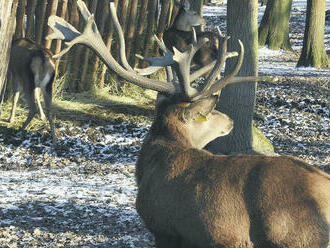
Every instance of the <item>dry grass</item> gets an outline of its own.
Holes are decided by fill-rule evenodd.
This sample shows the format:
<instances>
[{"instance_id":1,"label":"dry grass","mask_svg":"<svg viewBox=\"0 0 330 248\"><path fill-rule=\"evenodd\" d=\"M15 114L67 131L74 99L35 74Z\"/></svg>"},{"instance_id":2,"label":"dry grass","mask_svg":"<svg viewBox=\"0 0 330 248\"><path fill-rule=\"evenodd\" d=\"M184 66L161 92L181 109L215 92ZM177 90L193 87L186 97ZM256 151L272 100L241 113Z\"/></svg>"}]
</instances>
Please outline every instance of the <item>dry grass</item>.
<instances>
[{"instance_id":1,"label":"dry grass","mask_svg":"<svg viewBox=\"0 0 330 248\"><path fill-rule=\"evenodd\" d=\"M127 86L121 95L114 95L109 93L109 88L100 89L96 89L92 92L75 93L67 94L61 94L59 98L53 100L53 108L55 125L60 122L66 122L71 123L74 125L82 125L88 123L94 125L105 125L110 121L116 120L120 121L145 123L150 121L152 118L154 110L154 101L157 93L146 90L142 90L136 86ZM15 129L20 129L28 114L28 109L22 97L19 102L16 113L15 122L11 124L8 123L11 107L11 99L3 103L0 124L0 126ZM32 131L37 131L44 128L48 124L40 119L37 115L27 127L27 130Z\"/></svg>"}]
</instances>

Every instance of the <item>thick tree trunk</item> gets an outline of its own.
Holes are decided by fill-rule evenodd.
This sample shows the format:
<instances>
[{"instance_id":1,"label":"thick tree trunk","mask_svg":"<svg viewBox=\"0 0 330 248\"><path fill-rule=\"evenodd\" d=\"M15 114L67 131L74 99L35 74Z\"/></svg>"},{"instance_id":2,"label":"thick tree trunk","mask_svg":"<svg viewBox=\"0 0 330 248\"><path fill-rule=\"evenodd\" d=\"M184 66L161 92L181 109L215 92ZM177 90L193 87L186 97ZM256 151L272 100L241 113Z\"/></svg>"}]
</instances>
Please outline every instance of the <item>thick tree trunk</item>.
<instances>
[{"instance_id":1,"label":"thick tree trunk","mask_svg":"<svg viewBox=\"0 0 330 248\"><path fill-rule=\"evenodd\" d=\"M85 90L89 90L92 88L93 84L92 80L88 77L89 60L90 56L90 49L85 49L83 59L83 63L81 77L81 84L83 85L84 89ZM95 14L97 6L97 0L93 0L90 4L89 9L90 12Z\"/></svg>"},{"instance_id":2,"label":"thick tree trunk","mask_svg":"<svg viewBox=\"0 0 330 248\"><path fill-rule=\"evenodd\" d=\"M143 33L144 27L146 20L148 5L148 0L142 0L140 11L139 15L137 28L135 36L134 43L135 44L132 51L132 54L141 54L141 52L143 45L143 41L144 41L143 37Z\"/></svg>"},{"instance_id":3,"label":"thick tree trunk","mask_svg":"<svg viewBox=\"0 0 330 248\"><path fill-rule=\"evenodd\" d=\"M292 4L292 0L268 0L267 2L266 9L260 24L259 31L259 46L263 46L268 45L269 49L277 50L281 48L287 50L292 50L289 38L289 21L291 10Z\"/></svg>"},{"instance_id":4,"label":"thick tree trunk","mask_svg":"<svg viewBox=\"0 0 330 248\"><path fill-rule=\"evenodd\" d=\"M111 15L109 15L108 18L109 22L108 20L109 25L107 27L108 29L106 42L106 46L110 52L111 50L112 42L113 38L113 34L114 30L113 23L111 20ZM104 86L105 78L107 70L107 66L103 63L101 71L100 79L98 85L101 88L105 87ZM114 0L115 6L118 6L118 0Z\"/></svg>"},{"instance_id":5,"label":"thick tree trunk","mask_svg":"<svg viewBox=\"0 0 330 248\"><path fill-rule=\"evenodd\" d=\"M42 44L43 33L45 21L46 14L47 0L39 0L39 2L36 9L36 41L38 44Z\"/></svg>"},{"instance_id":6,"label":"thick tree trunk","mask_svg":"<svg viewBox=\"0 0 330 248\"><path fill-rule=\"evenodd\" d=\"M52 3L51 3L49 16L54 15L56 15L58 4L58 0L52 0ZM49 49L51 48L52 40L46 40L45 43L45 47ZM47 35L51 33L52 32L49 27L48 30Z\"/></svg>"},{"instance_id":7,"label":"thick tree trunk","mask_svg":"<svg viewBox=\"0 0 330 248\"><path fill-rule=\"evenodd\" d=\"M329 60L327 54L325 50L324 41L324 36L325 14L325 0L307 0L307 8L305 29L303 47L301 55L299 60L297 66L311 66L320 68L323 67L329 67Z\"/></svg>"},{"instance_id":8,"label":"thick tree trunk","mask_svg":"<svg viewBox=\"0 0 330 248\"><path fill-rule=\"evenodd\" d=\"M126 54L128 59L132 66L134 66L135 59L135 55L133 54L131 54L132 46L134 45L133 42L134 37L136 28L136 21L138 6L138 0L132 0L129 18L127 30L126 41Z\"/></svg>"},{"instance_id":9,"label":"thick tree trunk","mask_svg":"<svg viewBox=\"0 0 330 248\"><path fill-rule=\"evenodd\" d=\"M36 8L37 2L37 0L29 0L27 3L26 13L27 15L26 29L26 33L25 37L30 38L30 39L35 40L35 20L34 16Z\"/></svg>"},{"instance_id":10,"label":"thick tree trunk","mask_svg":"<svg viewBox=\"0 0 330 248\"><path fill-rule=\"evenodd\" d=\"M16 12L18 0L8 0L0 3L0 55L1 53L0 60L0 117L1 115L1 106L2 100L4 95L5 83L7 76L8 65L10 56L10 51L12 39L13 35L15 31L16 19Z\"/></svg>"},{"instance_id":11,"label":"thick tree trunk","mask_svg":"<svg viewBox=\"0 0 330 248\"><path fill-rule=\"evenodd\" d=\"M20 0L17 8L17 13L16 18L17 22L15 34L15 39L25 37L25 31L24 27L25 23L25 16L26 0Z\"/></svg>"},{"instance_id":12,"label":"thick tree trunk","mask_svg":"<svg viewBox=\"0 0 330 248\"><path fill-rule=\"evenodd\" d=\"M227 154L234 153L253 153L253 137L252 130L253 114L255 102L255 97L256 83L246 83L230 85L223 89L221 95L220 100L217 106L218 110L230 116L234 122L234 129L229 135L219 138L209 144L207 148L214 153L223 153ZM243 76L257 76L258 72L258 68L257 63L258 59L257 24L258 3L257 0L229 0L227 8L227 17L228 33L231 37L228 41L228 51L239 51L238 38L244 43L245 51L244 62L238 75ZM237 58L227 59L225 71L225 74L231 73L236 63Z\"/></svg>"},{"instance_id":13,"label":"thick tree trunk","mask_svg":"<svg viewBox=\"0 0 330 248\"><path fill-rule=\"evenodd\" d=\"M151 42L154 31L156 20L154 15L156 11L157 7L157 1L149 1L148 11L147 24L146 32L145 37L144 47L143 52L144 50L144 56L148 56L150 53L150 51L153 47L153 43ZM143 67L147 65L148 64L144 61L143 60L142 65Z\"/></svg>"}]
</instances>

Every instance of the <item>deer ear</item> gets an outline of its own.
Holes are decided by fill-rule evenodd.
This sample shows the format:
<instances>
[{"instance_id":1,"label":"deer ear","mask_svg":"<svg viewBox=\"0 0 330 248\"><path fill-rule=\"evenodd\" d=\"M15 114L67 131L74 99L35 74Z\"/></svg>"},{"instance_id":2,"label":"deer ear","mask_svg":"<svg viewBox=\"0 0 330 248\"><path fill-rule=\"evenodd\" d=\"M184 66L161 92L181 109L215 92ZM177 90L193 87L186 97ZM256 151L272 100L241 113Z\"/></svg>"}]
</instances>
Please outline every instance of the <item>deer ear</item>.
<instances>
[{"instance_id":1,"label":"deer ear","mask_svg":"<svg viewBox=\"0 0 330 248\"><path fill-rule=\"evenodd\" d=\"M185 11L189 11L190 9L190 4L189 0L184 0L183 7Z\"/></svg>"}]
</instances>

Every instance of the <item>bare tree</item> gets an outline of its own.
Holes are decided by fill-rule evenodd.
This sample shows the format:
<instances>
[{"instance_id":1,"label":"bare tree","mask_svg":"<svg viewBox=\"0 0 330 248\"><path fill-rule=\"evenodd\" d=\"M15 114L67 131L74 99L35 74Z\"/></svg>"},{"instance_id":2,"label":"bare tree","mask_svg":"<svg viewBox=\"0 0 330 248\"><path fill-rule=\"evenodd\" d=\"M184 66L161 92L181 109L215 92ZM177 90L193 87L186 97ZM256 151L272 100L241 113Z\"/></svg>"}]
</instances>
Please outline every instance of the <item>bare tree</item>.
<instances>
[{"instance_id":1,"label":"bare tree","mask_svg":"<svg viewBox=\"0 0 330 248\"><path fill-rule=\"evenodd\" d=\"M0 55L1 53L0 60L0 117L1 115L1 106L5 88L6 88L5 84L6 80L9 61L11 44L13 35L15 31L16 17L15 19L18 2L18 0L9 0L1 3L0 6L0 38L1 36L0 43Z\"/></svg>"},{"instance_id":2,"label":"bare tree","mask_svg":"<svg viewBox=\"0 0 330 248\"><path fill-rule=\"evenodd\" d=\"M292 0L268 0L266 5L266 9L260 24L259 31L259 46L263 46L267 45L271 49L276 50L281 48L287 50L292 50L289 38L289 21L291 10L292 4Z\"/></svg>"},{"instance_id":3,"label":"bare tree","mask_svg":"<svg viewBox=\"0 0 330 248\"><path fill-rule=\"evenodd\" d=\"M57 11L58 4L58 0L52 0L51 3L50 7L50 11L49 15L55 15ZM51 40L46 40L45 43L45 47L49 49L51 48ZM48 29L47 35L48 34L52 31Z\"/></svg>"},{"instance_id":4,"label":"bare tree","mask_svg":"<svg viewBox=\"0 0 330 248\"><path fill-rule=\"evenodd\" d=\"M35 39L34 34L35 36L35 16L34 14L36 9L37 1L38 0L30 0L27 2L26 13L27 20L26 23L26 33L25 37L33 40Z\"/></svg>"},{"instance_id":5,"label":"bare tree","mask_svg":"<svg viewBox=\"0 0 330 248\"><path fill-rule=\"evenodd\" d=\"M15 39L23 37L25 37L25 31L24 27L25 23L25 16L26 4L26 0L19 0L21 1L16 0L18 1L17 14L16 18L17 22L15 35Z\"/></svg>"},{"instance_id":6,"label":"bare tree","mask_svg":"<svg viewBox=\"0 0 330 248\"><path fill-rule=\"evenodd\" d=\"M44 26L46 14L47 4L47 0L39 0L39 2L36 9L36 41L38 44L42 44L44 42L42 42Z\"/></svg>"},{"instance_id":7,"label":"bare tree","mask_svg":"<svg viewBox=\"0 0 330 248\"><path fill-rule=\"evenodd\" d=\"M256 83L252 82L247 84L230 85L222 90L220 99L217 108L221 112L225 113L231 117L235 123L233 131L230 135L217 139L209 144L207 149L215 153L243 153L268 152L273 150L272 146L262 134L257 136L254 131L253 124L253 117L255 102ZM257 0L229 0L227 8L227 18L228 32L232 38L228 43L229 50L237 50L237 44L234 39L240 39L245 44L246 50L244 61L240 71L237 75L244 76L258 76L258 52L257 29L257 18L258 4ZM226 62L225 74L232 70L235 63L235 59L231 59Z\"/></svg>"},{"instance_id":8,"label":"bare tree","mask_svg":"<svg viewBox=\"0 0 330 248\"><path fill-rule=\"evenodd\" d=\"M305 28L303 47L301 55L297 64L297 66L302 66L325 67L329 67L329 60L327 54L325 50L324 41L324 36L325 14L325 0L307 0L307 8Z\"/></svg>"}]
</instances>

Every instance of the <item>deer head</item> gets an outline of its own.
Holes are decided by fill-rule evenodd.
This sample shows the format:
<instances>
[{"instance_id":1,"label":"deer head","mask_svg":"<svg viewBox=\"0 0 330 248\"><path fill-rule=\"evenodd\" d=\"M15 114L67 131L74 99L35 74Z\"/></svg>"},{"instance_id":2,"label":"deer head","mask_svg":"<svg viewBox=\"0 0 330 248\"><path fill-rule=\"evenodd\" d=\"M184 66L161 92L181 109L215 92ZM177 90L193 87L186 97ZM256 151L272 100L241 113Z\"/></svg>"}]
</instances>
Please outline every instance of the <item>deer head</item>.
<instances>
[{"instance_id":1,"label":"deer head","mask_svg":"<svg viewBox=\"0 0 330 248\"><path fill-rule=\"evenodd\" d=\"M181 6L179 7L179 11L177 15L173 24L173 25L177 30L184 31L192 31L192 27L198 26L205 25L206 22L205 19L200 16L196 11L192 10L190 4L189 0L185 0Z\"/></svg>"}]
</instances>

